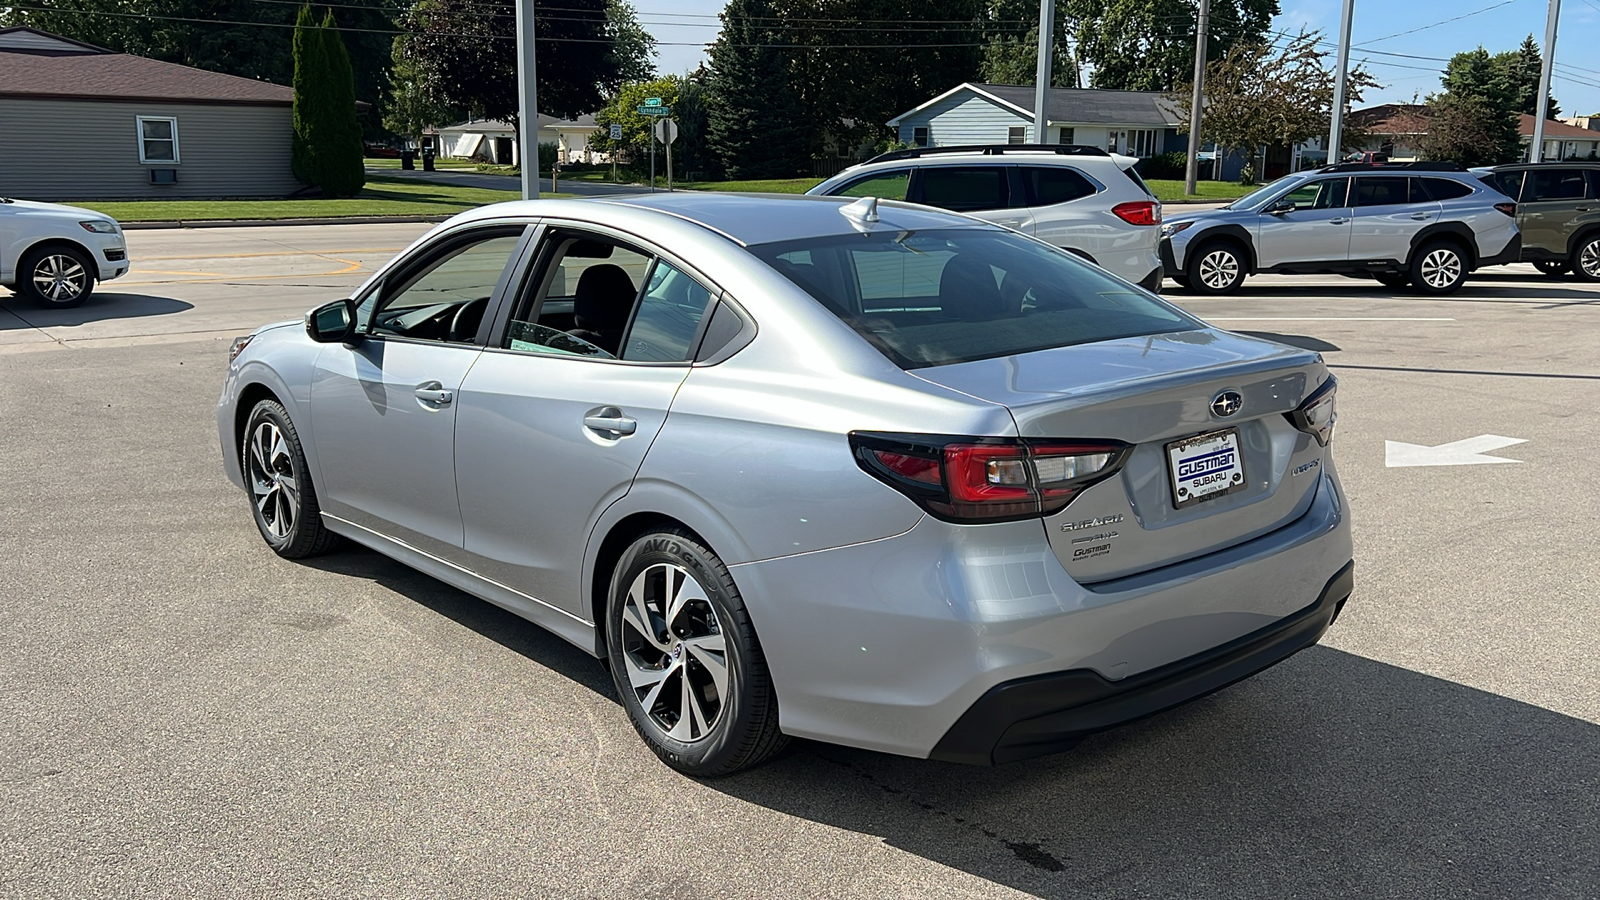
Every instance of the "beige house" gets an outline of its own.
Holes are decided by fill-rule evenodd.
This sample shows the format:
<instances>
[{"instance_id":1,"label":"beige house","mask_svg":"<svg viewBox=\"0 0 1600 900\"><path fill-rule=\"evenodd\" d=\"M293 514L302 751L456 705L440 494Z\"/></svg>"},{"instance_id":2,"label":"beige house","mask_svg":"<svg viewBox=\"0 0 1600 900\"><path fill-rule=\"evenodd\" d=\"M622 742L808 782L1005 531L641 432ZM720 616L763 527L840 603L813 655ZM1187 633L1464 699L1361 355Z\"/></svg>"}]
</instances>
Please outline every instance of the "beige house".
<instances>
[{"instance_id":1,"label":"beige house","mask_svg":"<svg viewBox=\"0 0 1600 900\"><path fill-rule=\"evenodd\" d=\"M283 86L114 52L26 27L0 28L0 195L43 200L192 198L285 196L301 188L290 169L292 89Z\"/></svg>"}]
</instances>

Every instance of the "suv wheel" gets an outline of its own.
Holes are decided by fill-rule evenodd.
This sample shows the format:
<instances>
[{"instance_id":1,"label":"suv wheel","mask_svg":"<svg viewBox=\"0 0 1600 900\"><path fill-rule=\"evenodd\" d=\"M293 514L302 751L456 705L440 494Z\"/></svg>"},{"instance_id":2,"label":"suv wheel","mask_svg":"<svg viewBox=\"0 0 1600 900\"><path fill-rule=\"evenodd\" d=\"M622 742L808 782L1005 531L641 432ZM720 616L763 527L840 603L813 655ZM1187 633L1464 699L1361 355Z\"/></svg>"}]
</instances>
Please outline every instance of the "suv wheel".
<instances>
[{"instance_id":1,"label":"suv wheel","mask_svg":"<svg viewBox=\"0 0 1600 900\"><path fill-rule=\"evenodd\" d=\"M728 570L712 551L687 532L674 529L648 533L633 541L614 569L605 626L609 661L616 689L637 733L664 763L684 773L701 777L725 775L759 764L788 743L779 729L776 693L746 608Z\"/></svg>"},{"instance_id":2,"label":"suv wheel","mask_svg":"<svg viewBox=\"0 0 1600 900\"><path fill-rule=\"evenodd\" d=\"M1421 291L1432 294L1447 294L1455 291L1464 283L1467 272L1467 262L1459 246L1450 241L1436 241L1424 245L1413 257L1410 276L1412 285Z\"/></svg>"},{"instance_id":3,"label":"suv wheel","mask_svg":"<svg viewBox=\"0 0 1600 900\"><path fill-rule=\"evenodd\" d=\"M22 293L36 303L52 308L72 308L80 305L92 294L95 284L95 275L92 262L80 251L66 246L54 246L32 250L23 257L18 268L16 283Z\"/></svg>"},{"instance_id":4,"label":"suv wheel","mask_svg":"<svg viewBox=\"0 0 1600 900\"><path fill-rule=\"evenodd\" d=\"M1191 254L1186 273L1189 289L1204 294L1220 294L1231 293L1239 287L1244 277L1244 261L1236 246L1225 241L1204 245Z\"/></svg>"},{"instance_id":5,"label":"suv wheel","mask_svg":"<svg viewBox=\"0 0 1600 900\"><path fill-rule=\"evenodd\" d=\"M1581 280L1592 282L1600 281L1600 234L1592 234L1583 240L1573 253L1572 271L1574 275Z\"/></svg>"},{"instance_id":6,"label":"suv wheel","mask_svg":"<svg viewBox=\"0 0 1600 900\"><path fill-rule=\"evenodd\" d=\"M1536 269L1547 277L1556 278L1566 274L1569 270L1569 263L1565 260L1538 260L1533 263Z\"/></svg>"}]
</instances>

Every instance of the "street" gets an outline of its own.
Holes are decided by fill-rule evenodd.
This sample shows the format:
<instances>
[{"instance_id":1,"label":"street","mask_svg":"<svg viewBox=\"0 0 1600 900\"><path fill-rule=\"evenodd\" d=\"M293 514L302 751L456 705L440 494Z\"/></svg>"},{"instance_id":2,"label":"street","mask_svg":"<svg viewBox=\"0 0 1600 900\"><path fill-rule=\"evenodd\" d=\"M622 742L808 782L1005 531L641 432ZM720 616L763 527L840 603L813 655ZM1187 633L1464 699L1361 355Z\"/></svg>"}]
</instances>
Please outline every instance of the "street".
<instances>
[{"instance_id":1,"label":"street","mask_svg":"<svg viewBox=\"0 0 1600 900\"><path fill-rule=\"evenodd\" d=\"M231 337L345 295L430 225L345 225L129 232L132 271L74 310L46 312L0 290L0 788L0 896L547 897L1231 897L1584 898L1600 893L1600 618L1591 586L1600 580L1600 455L1593 418L1600 381L1600 286L1545 279L1525 264L1480 271L1455 296L1431 298L1339 276L1251 278L1237 295L1204 299L1167 284L1168 298L1214 324L1320 350L1341 382L1335 456L1355 518L1356 592L1323 643L1252 679L1175 711L1092 738L1070 753L992 768L968 768L801 741L767 766L723 780L693 781L662 766L632 731L602 664L531 624L362 548L294 564L271 554L221 467L213 414ZM1473 459L1473 448L1418 451L1482 436L1520 439Z\"/></svg>"}]
</instances>

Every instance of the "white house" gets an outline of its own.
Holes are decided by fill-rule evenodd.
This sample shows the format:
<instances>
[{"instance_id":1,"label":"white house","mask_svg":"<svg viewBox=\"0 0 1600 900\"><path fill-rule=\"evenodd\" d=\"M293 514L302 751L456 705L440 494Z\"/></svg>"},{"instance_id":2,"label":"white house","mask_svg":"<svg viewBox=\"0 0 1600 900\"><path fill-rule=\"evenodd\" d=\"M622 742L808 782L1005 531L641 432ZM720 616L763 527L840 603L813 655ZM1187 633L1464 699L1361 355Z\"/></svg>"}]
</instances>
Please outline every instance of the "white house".
<instances>
[{"instance_id":1,"label":"white house","mask_svg":"<svg viewBox=\"0 0 1600 900\"><path fill-rule=\"evenodd\" d=\"M1019 143L1081 144L1139 157L1187 149L1186 139L1177 133L1183 122L1176 107L1161 92L1052 88L1047 99L1047 120L1042 130L1034 128L1034 87L972 83L963 83L888 121L899 132L899 140L913 146L940 146Z\"/></svg>"},{"instance_id":2,"label":"white house","mask_svg":"<svg viewBox=\"0 0 1600 900\"><path fill-rule=\"evenodd\" d=\"M516 131L511 124L500 120L470 120L459 124L438 128L429 133L437 135L441 155L452 158L473 159L504 165L516 165L520 160ZM573 120L561 120L542 114L538 116L538 143L558 145L563 162L605 163L609 161L609 155L590 147L589 141L598 128L592 115L586 114Z\"/></svg>"}]
</instances>

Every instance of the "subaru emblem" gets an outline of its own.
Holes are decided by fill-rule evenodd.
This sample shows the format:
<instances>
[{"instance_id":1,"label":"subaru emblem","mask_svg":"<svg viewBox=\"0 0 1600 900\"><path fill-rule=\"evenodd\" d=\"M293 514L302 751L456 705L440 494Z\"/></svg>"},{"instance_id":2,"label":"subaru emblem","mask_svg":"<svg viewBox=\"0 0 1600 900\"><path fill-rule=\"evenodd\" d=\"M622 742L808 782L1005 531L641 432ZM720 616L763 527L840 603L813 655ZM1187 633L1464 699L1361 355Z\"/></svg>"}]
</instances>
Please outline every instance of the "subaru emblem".
<instances>
[{"instance_id":1,"label":"subaru emblem","mask_svg":"<svg viewBox=\"0 0 1600 900\"><path fill-rule=\"evenodd\" d=\"M1225 418L1235 415L1242 407L1243 401L1242 396L1239 392L1232 390L1225 390L1214 397L1210 405L1211 410L1216 417Z\"/></svg>"}]
</instances>

